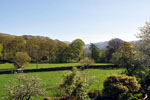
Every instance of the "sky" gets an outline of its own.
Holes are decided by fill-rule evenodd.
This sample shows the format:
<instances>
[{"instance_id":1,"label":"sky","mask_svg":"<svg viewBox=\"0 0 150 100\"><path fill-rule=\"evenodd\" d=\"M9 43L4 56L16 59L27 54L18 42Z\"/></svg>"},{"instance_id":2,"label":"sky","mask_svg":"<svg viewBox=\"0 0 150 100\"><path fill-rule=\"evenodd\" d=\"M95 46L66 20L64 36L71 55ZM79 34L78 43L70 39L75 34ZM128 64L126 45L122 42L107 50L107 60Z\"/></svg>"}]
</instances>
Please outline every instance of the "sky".
<instances>
[{"instance_id":1,"label":"sky","mask_svg":"<svg viewBox=\"0 0 150 100\"><path fill-rule=\"evenodd\" d=\"M139 33L139 27L144 26L145 22L150 20L150 0L0 0L0 32L19 36L24 35L32 35L37 36L35 35L45 36L49 37L53 39L58 39L62 41L71 41L78 38L82 39L86 43L93 43L98 42L107 41L114 38L119 38L128 41L137 40L135 34Z\"/></svg>"}]
</instances>

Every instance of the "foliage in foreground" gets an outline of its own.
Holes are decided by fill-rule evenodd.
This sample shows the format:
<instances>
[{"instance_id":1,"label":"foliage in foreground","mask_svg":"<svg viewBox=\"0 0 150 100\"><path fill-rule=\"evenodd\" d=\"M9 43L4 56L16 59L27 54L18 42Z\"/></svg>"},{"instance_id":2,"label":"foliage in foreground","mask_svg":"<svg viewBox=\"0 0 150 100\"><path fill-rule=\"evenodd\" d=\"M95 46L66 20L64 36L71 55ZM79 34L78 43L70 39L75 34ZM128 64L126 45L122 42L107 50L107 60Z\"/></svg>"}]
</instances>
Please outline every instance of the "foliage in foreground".
<instances>
[{"instance_id":1,"label":"foliage in foreground","mask_svg":"<svg viewBox=\"0 0 150 100\"><path fill-rule=\"evenodd\" d=\"M65 74L64 77L62 84L59 85L59 89L62 91L61 94L66 96L66 98L67 96L69 100L80 100L84 99L88 97L88 90L87 90L90 84L87 78L77 70L78 69L74 67L72 71L73 72L67 73Z\"/></svg>"},{"instance_id":2,"label":"foliage in foreground","mask_svg":"<svg viewBox=\"0 0 150 100\"><path fill-rule=\"evenodd\" d=\"M29 78L24 76L23 74L20 74L12 81L8 83L10 84L6 85L7 94L1 99L6 100L29 100L33 97L35 96L37 97L45 94L45 90L42 88L44 84L42 83L40 78L36 77L33 77Z\"/></svg>"},{"instance_id":3,"label":"foliage in foreground","mask_svg":"<svg viewBox=\"0 0 150 100\"><path fill-rule=\"evenodd\" d=\"M113 76L109 76L104 82L103 96L106 98L113 100L127 100L131 98L129 97L132 97L134 93L138 92L140 88L140 84L138 82L135 77L123 75L111 75ZM132 100L132 98L130 99Z\"/></svg>"}]
</instances>

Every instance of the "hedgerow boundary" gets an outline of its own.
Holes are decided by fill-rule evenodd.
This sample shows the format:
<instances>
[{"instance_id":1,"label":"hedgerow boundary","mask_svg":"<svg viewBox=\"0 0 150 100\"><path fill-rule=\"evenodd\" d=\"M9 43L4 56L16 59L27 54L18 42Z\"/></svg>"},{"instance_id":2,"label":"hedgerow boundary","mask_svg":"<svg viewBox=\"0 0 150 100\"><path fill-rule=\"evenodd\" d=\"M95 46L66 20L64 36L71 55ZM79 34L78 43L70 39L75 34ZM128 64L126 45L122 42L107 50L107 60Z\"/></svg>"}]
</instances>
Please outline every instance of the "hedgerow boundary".
<instances>
[{"instance_id":1,"label":"hedgerow boundary","mask_svg":"<svg viewBox=\"0 0 150 100\"><path fill-rule=\"evenodd\" d=\"M72 70L73 67L71 66L67 67L59 67L45 68L35 69L31 69L17 70L4 70L0 71L0 74L11 74L23 72L24 73L36 72L40 72L55 71L61 71L68 70ZM118 66L116 65L92 65L87 67L75 66L79 69L103 69L114 68L118 68Z\"/></svg>"}]
</instances>

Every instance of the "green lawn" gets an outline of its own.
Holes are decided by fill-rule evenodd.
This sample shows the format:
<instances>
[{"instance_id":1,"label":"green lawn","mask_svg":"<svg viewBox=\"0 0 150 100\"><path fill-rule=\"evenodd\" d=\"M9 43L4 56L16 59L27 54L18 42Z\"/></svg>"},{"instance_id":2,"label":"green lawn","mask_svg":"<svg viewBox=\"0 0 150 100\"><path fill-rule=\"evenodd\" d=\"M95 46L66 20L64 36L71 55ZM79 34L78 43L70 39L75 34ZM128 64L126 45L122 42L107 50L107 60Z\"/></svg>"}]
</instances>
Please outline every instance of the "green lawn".
<instances>
[{"instance_id":1,"label":"green lawn","mask_svg":"<svg viewBox=\"0 0 150 100\"><path fill-rule=\"evenodd\" d=\"M120 69L121 68L117 69L93 69L85 70L82 72L86 72L88 77L90 77L95 76L96 78L95 77L95 82L90 86L89 91L92 90L98 90L98 89L102 90L103 86L103 82L106 78L108 76L113 74L117 74L121 73L124 69ZM63 77L64 72L67 72L65 71L56 71L52 72L41 72L31 73L27 73L24 75L31 76L36 76L40 77L43 81L44 83L45 81L46 85L44 88L49 88L54 86L58 83L60 82L60 81ZM4 84L5 86L8 82L8 80L13 80L11 79L15 78L16 74L6 74L4 75L0 75L0 98L6 91L4 89ZM47 96L53 97L54 96L54 92L50 91L47 91L49 92L43 97L48 97ZM31 100L41 100L44 98L42 97L38 97L40 98L34 98Z\"/></svg>"},{"instance_id":2,"label":"green lawn","mask_svg":"<svg viewBox=\"0 0 150 100\"><path fill-rule=\"evenodd\" d=\"M36 63L31 63L29 64L25 66L24 65L24 69L30 69L43 68L57 67L62 67L73 66L77 66L80 64L78 63L50 63L52 64L46 63L42 63L38 64L38 68ZM13 64L7 63L5 64L0 64L0 70L3 70L14 69L14 68ZM95 63L95 65L111 65L108 63Z\"/></svg>"}]
</instances>

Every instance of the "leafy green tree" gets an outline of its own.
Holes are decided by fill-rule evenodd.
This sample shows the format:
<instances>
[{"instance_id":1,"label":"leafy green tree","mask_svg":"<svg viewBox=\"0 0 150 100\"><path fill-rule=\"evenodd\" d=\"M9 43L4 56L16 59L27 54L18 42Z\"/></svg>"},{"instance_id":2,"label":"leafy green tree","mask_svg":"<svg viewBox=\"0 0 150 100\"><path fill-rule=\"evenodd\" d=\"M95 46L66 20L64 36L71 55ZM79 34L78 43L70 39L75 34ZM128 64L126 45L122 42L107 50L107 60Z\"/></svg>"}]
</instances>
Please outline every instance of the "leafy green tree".
<instances>
[{"instance_id":1,"label":"leafy green tree","mask_svg":"<svg viewBox=\"0 0 150 100\"><path fill-rule=\"evenodd\" d=\"M60 41L57 41L56 44L55 54L56 56L56 62L66 62L67 60L67 52L68 54L67 50L69 47L70 46L65 43Z\"/></svg>"},{"instance_id":2,"label":"leafy green tree","mask_svg":"<svg viewBox=\"0 0 150 100\"><path fill-rule=\"evenodd\" d=\"M19 52L24 52L25 50L25 41L23 37L17 37L19 36L15 37L11 40L12 41L8 43L8 47L10 55L9 54L11 60L12 59L13 59L16 53Z\"/></svg>"},{"instance_id":3,"label":"leafy green tree","mask_svg":"<svg viewBox=\"0 0 150 100\"><path fill-rule=\"evenodd\" d=\"M91 52L91 58L94 59L95 62L98 62L99 60L99 49L92 43L91 43L89 48Z\"/></svg>"},{"instance_id":4,"label":"leafy green tree","mask_svg":"<svg viewBox=\"0 0 150 100\"><path fill-rule=\"evenodd\" d=\"M18 37L14 37L8 45L9 45L9 50L10 48L13 53L20 52L24 51L25 49L25 41L23 37L22 37L16 36Z\"/></svg>"},{"instance_id":5,"label":"leafy green tree","mask_svg":"<svg viewBox=\"0 0 150 100\"><path fill-rule=\"evenodd\" d=\"M2 53L3 47L0 43L0 59L2 57Z\"/></svg>"},{"instance_id":6,"label":"leafy green tree","mask_svg":"<svg viewBox=\"0 0 150 100\"><path fill-rule=\"evenodd\" d=\"M55 49L56 43L54 40L50 39L46 40L46 50L48 53L47 57L48 55L47 59L48 57L48 62L50 63L52 59Z\"/></svg>"},{"instance_id":7,"label":"leafy green tree","mask_svg":"<svg viewBox=\"0 0 150 100\"><path fill-rule=\"evenodd\" d=\"M139 37L141 40L148 41L150 40L150 22L146 22L144 26L139 28L140 31L141 32L136 35L138 39Z\"/></svg>"},{"instance_id":8,"label":"leafy green tree","mask_svg":"<svg viewBox=\"0 0 150 100\"><path fill-rule=\"evenodd\" d=\"M32 38L26 41L26 50L34 63L35 61L37 63L36 67L38 68L38 64L45 56L46 58L48 54L46 40L44 39L39 37L36 37Z\"/></svg>"},{"instance_id":9,"label":"leafy green tree","mask_svg":"<svg viewBox=\"0 0 150 100\"><path fill-rule=\"evenodd\" d=\"M20 75L18 75L17 78L12 81L9 81L9 84L6 85L7 94L1 99L6 100L29 100L33 97L37 97L45 94L46 93L44 89L43 88L44 84L42 83L40 78L34 76L34 77L32 76L31 78L27 77L22 74Z\"/></svg>"},{"instance_id":10,"label":"leafy green tree","mask_svg":"<svg viewBox=\"0 0 150 100\"><path fill-rule=\"evenodd\" d=\"M74 57L73 58L77 61L81 61L79 60L83 57L84 45L85 45L83 41L81 39L77 39L73 41L70 45L70 46L72 50L73 55Z\"/></svg>"},{"instance_id":11,"label":"leafy green tree","mask_svg":"<svg viewBox=\"0 0 150 100\"><path fill-rule=\"evenodd\" d=\"M65 63L66 62L74 62L73 57L73 53L71 52L71 48L69 44L65 49L63 54L62 55Z\"/></svg>"},{"instance_id":12,"label":"leafy green tree","mask_svg":"<svg viewBox=\"0 0 150 100\"><path fill-rule=\"evenodd\" d=\"M150 73L150 69L149 67L150 63L150 59L149 61L150 57L150 22L146 22L145 25L139 28L140 32L137 34L137 38L138 38L141 40L137 42L135 46L137 50L139 50L141 53L140 57L136 57L139 59L140 59L140 68L139 72L137 69L136 72L137 70L137 75L136 75L139 79L142 87L142 91L143 89L145 94L149 94L150 92L150 77L149 79Z\"/></svg>"},{"instance_id":13,"label":"leafy green tree","mask_svg":"<svg viewBox=\"0 0 150 100\"><path fill-rule=\"evenodd\" d=\"M103 50L100 50L99 53L99 62L107 62L106 53L105 52L107 51Z\"/></svg>"},{"instance_id":14,"label":"leafy green tree","mask_svg":"<svg viewBox=\"0 0 150 100\"><path fill-rule=\"evenodd\" d=\"M37 44L39 48L37 49L37 53L36 60L37 58L38 62L45 61L46 62L49 58L49 52L51 51L48 51L49 45L47 44L47 40L45 39L39 38L39 44ZM53 49L53 48L52 47L52 49Z\"/></svg>"},{"instance_id":15,"label":"leafy green tree","mask_svg":"<svg viewBox=\"0 0 150 100\"><path fill-rule=\"evenodd\" d=\"M123 42L122 46L120 48L117 52L113 53L113 55L111 60L112 62L120 67L122 67L126 68L127 74L129 75L133 75L134 72L137 66L138 67L137 65L136 67L136 60L135 55L136 51L135 53L131 43L127 42Z\"/></svg>"},{"instance_id":16,"label":"leafy green tree","mask_svg":"<svg viewBox=\"0 0 150 100\"><path fill-rule=\"evenodd\" d=\"M40 41L43 41L39 39L41 38L32 38L26 41L26 50L31 58L33 60L31 61L38 62L39 62L41 58L42 57L38 55L41 55L39 54L40 52Z\"/></svg>"},{"instance_id":17,"label":"leafy green tree","mask_svg":"<svg viewBox=\"0 0 150 100\"><path fill-rule=\"evenodd\" d=\"M88 94L87 96L88 91L87 90L89 86L89 83L86 77L80 73L77 69L77 68L74 67L72 71L73 72L67 73L64 75L64 79L62 83L61 85L60 83L60 90L62 90L62 94L67 96L68 97L70 98L67 100L81 100L87 98Z\"/></svg>"},{"instance_id":18,"label":"leafy green tree","mask_svg":"<svg viewBox=\"0 0 150 100\"><path fill-rule=\"evenodd\" d=\"M7 35L0 35L0 44L2 44L3 48L2 52L3 58L2 56L3 60L8 60L8 59L10 55L8 45L12 40L14 37Z\"/></svg>"},{"instance_id":19,"label":"leafy green tree","mask_svg":"<svg viewBox=\"0 0 150 100\"><path fill-rule=\"evenodd\" d=\"M147 55L149 58L147 59L150 59L150 26L150 22L146 22L144 26L139 28L140 32L140 33L137 34L137 38L138 38L141 40L137 42L136 45L136 49L137 49L142 52L143 52L143 54ZM146 63L146 64L150 61L144 63Z\"/></svg>"},{"instance_id":20,"label":"leafy green tree","mask_svg":"<svg viewBox=\"0 0 150 100\"><path fill-rule=\"evenodd\" d=\"M121 46L123 42L123 41L117 38L115 39L113 39L108 42L108 45L105 52L106 56L107 62L111 62L110 61L112 57L112 54L116 52Z\"/></svg>"},{"instance_id":21,"label":"leafy green tree","mask_svg":"<svg viewBox=\"0 0 150 100\"><path fill-rule=\"evenodd\" d=\"M14 65L17 69L22 68L23 68L23 66L29 63L31 59L26 52L17 52L15 57L14 60Z\"/></svg>"},{"instance_id":22,"label":"leafy green tree","mask_svg":"<svg viewBox=\"0 0 150 100\"><path fill-rule=\"evenodd\" d=\"M129 100L130 95L132 95L137 92L138 92L140 88L140 84L138 82L135 77L123 75L112 75L108 77L104 82L103 96L106 98L110 99L111 100Z\"/></svg>"}]
</instances>

